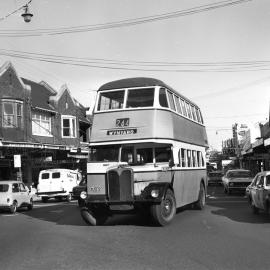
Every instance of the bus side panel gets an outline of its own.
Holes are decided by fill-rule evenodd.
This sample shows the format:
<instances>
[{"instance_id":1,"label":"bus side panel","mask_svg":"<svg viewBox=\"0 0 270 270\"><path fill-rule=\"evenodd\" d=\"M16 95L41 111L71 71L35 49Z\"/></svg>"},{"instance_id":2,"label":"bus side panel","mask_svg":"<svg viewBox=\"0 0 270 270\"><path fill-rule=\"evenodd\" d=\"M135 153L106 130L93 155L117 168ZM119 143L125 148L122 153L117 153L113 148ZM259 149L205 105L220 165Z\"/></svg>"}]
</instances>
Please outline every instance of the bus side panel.
<instances>
[{"instance_id":1,"label":"bus side panel","mask_svg":"<svg viewBox=\"0 0 270 270\"><path fill-rule=\"evenodd\" d=\"M198 200L198 196L200 187L200 183L202 179L206 180L206 173L205 169L199 170L201 169L198 169L194 170L179 170L175 171L174 182L173 186L175 195L176 203L177 207L180 207L194 202Z\"/></svg>"}]
</instances>

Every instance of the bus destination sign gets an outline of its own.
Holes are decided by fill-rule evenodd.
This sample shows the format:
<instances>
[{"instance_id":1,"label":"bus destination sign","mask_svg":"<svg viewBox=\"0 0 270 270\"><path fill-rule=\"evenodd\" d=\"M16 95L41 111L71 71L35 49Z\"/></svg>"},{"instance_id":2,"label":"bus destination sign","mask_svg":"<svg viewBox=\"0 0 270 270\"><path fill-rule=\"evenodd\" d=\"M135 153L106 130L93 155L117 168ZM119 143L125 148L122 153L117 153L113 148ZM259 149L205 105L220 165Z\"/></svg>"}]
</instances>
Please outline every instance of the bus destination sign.
<instances>
[{"instance_id":1,"label":"bus destination sign","mask_svg":"<svg viewBox=\"0 0 270 270\"><path fill-rule=\"evenodd\" d=\"M136 128L127 128L125 127L129 127L130 121L130 119L128 118L119 118L121 119L116 119L115 125L116 127L116 129L107 130L107 135L130 135L138 133Z\"/></svg>"},{"instance_id":2,"label":"bus destination sign","mask_svg":"<svg viewBox=\"0 0 270 270\"><path fill-rule=\"evenodd\" d=\"M126 129L117 129L109 130L107 131L107 135L130 135L135 134L137 133L137 129L135 128L130 128Z\"/></svg>"}]
</instances>

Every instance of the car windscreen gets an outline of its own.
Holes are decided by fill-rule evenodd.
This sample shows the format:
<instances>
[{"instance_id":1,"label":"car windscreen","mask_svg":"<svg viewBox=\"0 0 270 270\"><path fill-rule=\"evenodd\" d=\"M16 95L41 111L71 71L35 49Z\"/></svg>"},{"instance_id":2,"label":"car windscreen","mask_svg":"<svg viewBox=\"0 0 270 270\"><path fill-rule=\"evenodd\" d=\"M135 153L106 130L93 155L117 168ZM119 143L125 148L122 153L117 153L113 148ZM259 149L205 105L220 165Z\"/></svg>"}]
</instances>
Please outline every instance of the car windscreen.
<instances>
[{"instance_id":1,"label":"car windscreen","mask_svg":"<svg viewBox=\"0 0 270 270\"><path fill-rule=\"evenodd\" d=\"M251 175L250 171L236 171L232 172L228 172L227 177L230 178L246 178L251 177Z\"/></svg>"},{"instance_id":2,"label":"car windscreen","mask_svg":"<svg viewBox=\"0 0 270 270\"><path fill-rule=\"evenodd\" d=\"M224 175L222 173L218 172L209 172L209 176L216 177L221 177Z\"/></svg>"},{"instance_id":3,"label":"car windscreen","mask_svg":"<svg viewBox=\"0 0 270 270\"><path fill-rule=\"evenodd\" d=\"M7 184L0 184L0 192L7 192L9 188L9 185Z\"/></svg>"}]
</instances>

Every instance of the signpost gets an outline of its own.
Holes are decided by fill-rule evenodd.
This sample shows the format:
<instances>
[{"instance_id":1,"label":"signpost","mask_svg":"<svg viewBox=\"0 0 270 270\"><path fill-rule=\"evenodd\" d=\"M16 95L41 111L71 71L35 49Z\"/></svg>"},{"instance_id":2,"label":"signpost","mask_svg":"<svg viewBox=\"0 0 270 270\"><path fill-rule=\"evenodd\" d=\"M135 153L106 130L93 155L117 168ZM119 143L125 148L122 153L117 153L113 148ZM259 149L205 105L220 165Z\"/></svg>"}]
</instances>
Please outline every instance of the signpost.
<instances>
[{"instance_id":1,"label":"signpost","mask_svg":"<svg viewBox=\"0 0 270 270\"><path fill-rule=\"evenodd\" d=\"M18 181L22 181L22 177L21 164L21 155L14 155L14 168L19 168L19 171L17 173L17 179Z\"/></svg>"}]
</instances>

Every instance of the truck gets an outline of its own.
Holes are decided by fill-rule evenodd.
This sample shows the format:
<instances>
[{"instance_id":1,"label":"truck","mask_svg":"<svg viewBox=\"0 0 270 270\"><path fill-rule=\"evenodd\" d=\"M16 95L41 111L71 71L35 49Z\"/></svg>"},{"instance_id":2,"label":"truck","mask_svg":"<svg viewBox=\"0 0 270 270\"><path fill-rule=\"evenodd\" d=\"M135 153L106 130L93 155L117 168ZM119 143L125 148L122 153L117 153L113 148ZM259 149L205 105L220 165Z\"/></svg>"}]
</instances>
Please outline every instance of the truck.
<instances>
[{"instance_id":1,"label":"truck","mask_svg":"<svg viewBox=\"0 0 270 270\"><path fill-rule=\"evenodd\" d=\"M54 198L58 200L64 199L69 202L72 198L72 191L74 187L78 185L82 177L80 172L77 170L64 169L60 168L53 169L49 169L40 171L37 189L37 195L40 196L43 202L47 202L50 198Z\"/></svg>"}]
</instances>

